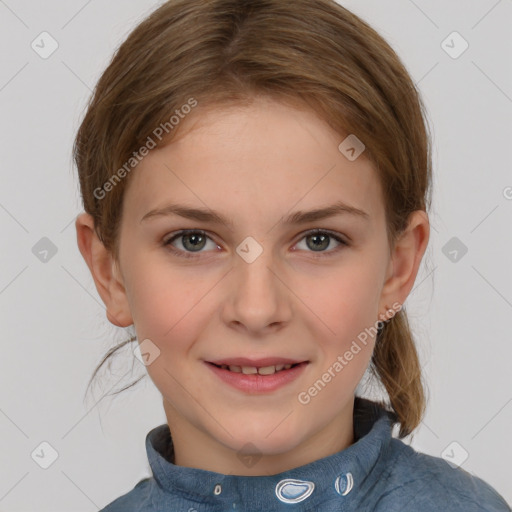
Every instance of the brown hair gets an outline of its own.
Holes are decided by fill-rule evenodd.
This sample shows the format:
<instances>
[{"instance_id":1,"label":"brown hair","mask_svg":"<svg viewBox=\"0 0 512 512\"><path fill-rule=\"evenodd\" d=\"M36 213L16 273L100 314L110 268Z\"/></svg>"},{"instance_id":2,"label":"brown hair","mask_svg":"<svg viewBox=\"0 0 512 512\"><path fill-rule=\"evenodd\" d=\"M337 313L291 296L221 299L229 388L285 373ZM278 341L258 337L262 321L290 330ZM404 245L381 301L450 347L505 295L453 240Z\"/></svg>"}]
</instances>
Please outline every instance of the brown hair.
<instances>
[{"instance_id":1,"label":"brown hair","mask_svg":"<svg viewBox=\"0 0 512 512\"><path fill-rule=\"evenodd\" d=\"M356 135L366 146L365 154L373 163L381 181L385 203L388 238L391 247L405 227L412 212L430 207L431 175L431 144L422 100L407 71L392 48L364 21L332 0L168 0L135 28L116 52L97 84L76 137L72 152L77 166L84 209L94 218L96 234L118 261L119 254L119 231L124 191L131 176L117 172L154 134L157 127L167 123L166 136L157 145L167 144L180 128L170 129L169 119L192 100L201 106L233 102L247 103L258 94L293 103L302 100L339 133ZM406 313L403 309L386 322L378 336L371 362L371 371L384 385L391 403L379 402L393 412L400 427L399 438L409 435L420 423L426 407L420 363ZM105 361L131 338L110 350L96 369L91 380ZM113 185L104 193L108 181Z\"/></svg>"}]
</instances>

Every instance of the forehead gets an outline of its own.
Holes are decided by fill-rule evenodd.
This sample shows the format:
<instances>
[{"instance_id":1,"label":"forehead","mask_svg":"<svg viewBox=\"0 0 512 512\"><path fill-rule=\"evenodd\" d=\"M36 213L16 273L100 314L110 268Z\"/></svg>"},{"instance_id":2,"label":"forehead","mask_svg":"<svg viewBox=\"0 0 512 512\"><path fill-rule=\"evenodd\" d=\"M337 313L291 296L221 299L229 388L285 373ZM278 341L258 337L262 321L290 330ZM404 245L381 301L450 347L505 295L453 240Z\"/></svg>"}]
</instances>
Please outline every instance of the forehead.
<instances>
[{"instance_id":1,"label":"forehead","mask_svg":"<svg viewBox=\"0 0 512 512\"><path fill-rule=\"evenodd\" d=\"M267 215L281 216L292 208L304 210L330 204L340 200L365 210L373 217L383 213L381 187L375 170L364 154L350 162L337 148L347 135L337 133L310 109L285 104L274 100L260 98L248 105L239 105L198 107L182 121L177 137L165 146L151 150L132 172L124 203L128 214L140 218L150 209L164 206L166 202L179 201L224 212L231 218L234 211L243 217L263 213Z\"/></svg>"}]
</instances>

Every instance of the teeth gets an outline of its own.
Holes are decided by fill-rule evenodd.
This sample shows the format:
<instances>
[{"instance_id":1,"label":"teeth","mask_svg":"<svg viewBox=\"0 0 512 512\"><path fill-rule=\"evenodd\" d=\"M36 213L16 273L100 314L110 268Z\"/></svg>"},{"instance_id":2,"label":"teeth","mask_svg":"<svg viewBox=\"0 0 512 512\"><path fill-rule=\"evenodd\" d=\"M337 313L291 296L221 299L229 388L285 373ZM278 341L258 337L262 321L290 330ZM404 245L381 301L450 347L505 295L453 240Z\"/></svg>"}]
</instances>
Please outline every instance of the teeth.
<instances>
[{"instance_id":1,"label":"teeth","mask_svg":"<svg viewBox=\"0 0 512 512\"><path fill-rule=\"evenodd\" d=\"M250 374L271 375L279 371L284 370L291 368L292 364L287 364L285 365L281 364L279 365L263 367L258 368L256 367L243 366L243 367L232 365L221 365L222 369L230 370L230 371L238 373Z\"/></svg>"}]
</instances>

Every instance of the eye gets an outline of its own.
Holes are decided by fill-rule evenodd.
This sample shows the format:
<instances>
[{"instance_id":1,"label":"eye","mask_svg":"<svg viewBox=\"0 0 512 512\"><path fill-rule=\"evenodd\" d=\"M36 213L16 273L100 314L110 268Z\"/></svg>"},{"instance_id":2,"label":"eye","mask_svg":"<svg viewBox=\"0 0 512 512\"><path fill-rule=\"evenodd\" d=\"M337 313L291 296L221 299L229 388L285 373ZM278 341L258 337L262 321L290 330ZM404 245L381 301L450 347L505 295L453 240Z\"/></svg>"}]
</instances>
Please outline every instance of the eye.
<instances>
[{"instance_id":1,"label":"eye","mask_svg":"<svg viewBox=\"0 0 512 512\"><path fill-rule=\"evenodd\" d=\"M197 258L202 251L206 247L208 239L211 243L213 249L220 247L202 230L182 230L169 238L163 242L164 246L169 248L176 256L187 258ZM329 256L345 247L350 245L338 235L325 230L316 229L308 232L300 239L299 243L306 239L306 251L316 253L315 257ZM330 246L333 239L338 244L334 249L327 251L324 250ZM175 241L181 239L180 244L183 249L177 248L174 244ZM313 243L307 243L308 239Z\"/></svg>"},{"instance_id":2,"label":"eye","mask_svg":"<svg viewBox=\"0 0 512 512\"><path fill-rule=\"evenodd\" d=\"M313 256L315 257L329 256L341 250L344 246L348 246L349 244L339 236L331 232L319 229L315 229L306 233L299 243L303 240L306 240L306 249L312 249L312 253L321 253L318 255ZM335 248L329 251L323 250L327 248L331 245L331 239L334 239L338 244ZM312 243L307 243L309 239Z\"/></svg>"},{"instance_id":3,"label":"eye","mask_svg":"<svg viewBox=\"0 0 512 512\"><path fill-rule=\"evenodd\" d=\"M163 242L163 245L167 247L175 254L180 257L189 258L199 257L193 254L201 251L205 246L207 240L210 240L215 248L219 246L202 230L184 230L175 234L175 235ZM173 242L178 239L182 240L180 244L185 250L174 248Z\"/></svg>"}]
</instances>

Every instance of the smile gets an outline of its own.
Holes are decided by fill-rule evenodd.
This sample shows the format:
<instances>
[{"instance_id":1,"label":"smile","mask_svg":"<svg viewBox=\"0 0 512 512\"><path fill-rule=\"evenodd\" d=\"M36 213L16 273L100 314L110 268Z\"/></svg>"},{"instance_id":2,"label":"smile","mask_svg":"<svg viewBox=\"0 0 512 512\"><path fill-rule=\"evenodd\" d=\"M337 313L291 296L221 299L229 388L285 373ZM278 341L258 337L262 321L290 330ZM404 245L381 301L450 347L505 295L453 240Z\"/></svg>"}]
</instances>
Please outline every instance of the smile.
<instances>
[{"instance_id":1,"label":"smile","mask_svg":"<svg viewBox=\"0 0 512 512\"><path fill-rule=\"evenodd\" d=\"M262 375L271 375L278 372L289 369L296 366L302 363L297 363L295 364L286 364L274 365L262 367L247 366L225 365L214 365L218 367L236 373L242 373L248 375L259 373L257 374Z\"/></svg>"},{"instance_id":2,"label":"smile","mask_svg":"<svg viewBox=\"0 0 512 512\"><path fill-rule=\"evenodd\" d=\"M205 362L206 365L221 382L246 393L254 394L267 393L271 392L290 384L301 375L309 364L306 360L305 362L292 364L283 364L260 367L249 366L221 365L209 362Z\"/></svg>"}]
</instances>

